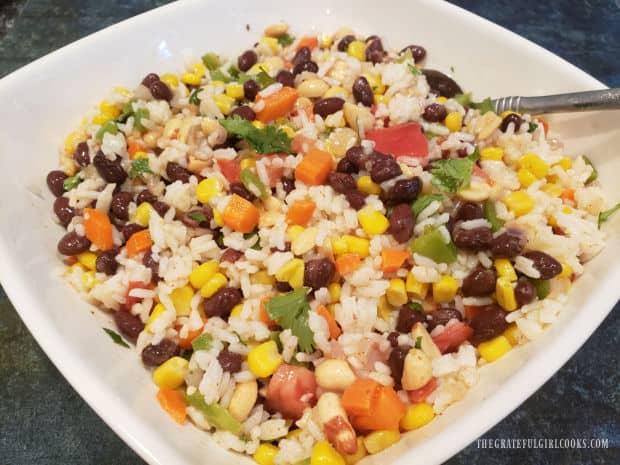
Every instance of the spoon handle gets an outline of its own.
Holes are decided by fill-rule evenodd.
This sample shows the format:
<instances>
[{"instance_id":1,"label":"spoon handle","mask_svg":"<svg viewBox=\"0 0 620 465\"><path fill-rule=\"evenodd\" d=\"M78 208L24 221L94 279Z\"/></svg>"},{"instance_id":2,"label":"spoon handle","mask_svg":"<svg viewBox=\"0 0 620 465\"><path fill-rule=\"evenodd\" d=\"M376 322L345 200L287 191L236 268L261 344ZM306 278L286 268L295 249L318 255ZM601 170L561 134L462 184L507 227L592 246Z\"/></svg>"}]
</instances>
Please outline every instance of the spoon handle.
<instances>
[{"instance_id":1,"label":"spoon handle","mask_svg":"<svg viewBox=\"0 0 620 465\"><path fill-rule=\"evenodd\" d=\"M609 89L552 95L533 97L510 96L497 99L492 101L496 113L500 114L505 111L513 111L534 114L587 111L598 110L616 110L620 109L620 88Z\"/></svg>"}]
</instances>

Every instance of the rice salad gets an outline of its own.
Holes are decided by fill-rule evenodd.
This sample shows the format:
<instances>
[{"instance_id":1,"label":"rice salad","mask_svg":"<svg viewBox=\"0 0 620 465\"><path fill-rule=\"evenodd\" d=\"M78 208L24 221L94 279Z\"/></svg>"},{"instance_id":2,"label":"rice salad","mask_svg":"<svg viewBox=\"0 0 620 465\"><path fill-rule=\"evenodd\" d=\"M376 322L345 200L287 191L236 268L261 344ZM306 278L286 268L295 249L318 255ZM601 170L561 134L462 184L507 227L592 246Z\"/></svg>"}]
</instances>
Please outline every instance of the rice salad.
<instances>
[{"instance_id":1,"label":"rice salad","mask_svg":"<svg viewBox=\"0 0 620 465\"><path fill-rule=\"evenodd\" d=\"M294 37L285 23L270 25L255 45L237 56L227 57L211 52L188 60L182 73L149 74L133 89L116 87L67 138L61 150L61 168L50 172L46 180L54 196L54 219L67 230L57 245L67 281L90 303L111 314L117 327L104 329L121 346L131 342L152 375L160 405L177 423L192 422L226 448L252 456L258 464L352 464L399 441L401 433L423 427L460 399L477 383L477 369L502 357L514 347L539 337L561 312L572 284L584 271L584 264L603 249L606 235L599 227L610 215L594 166L586 156L570 157L544 120L513 112L497 115L488 99L477 103L447 74L424 68L426 50L417 44L390 51L375 34L365 39L346 27L334 33Z\"/></svg>"}]
</instances>

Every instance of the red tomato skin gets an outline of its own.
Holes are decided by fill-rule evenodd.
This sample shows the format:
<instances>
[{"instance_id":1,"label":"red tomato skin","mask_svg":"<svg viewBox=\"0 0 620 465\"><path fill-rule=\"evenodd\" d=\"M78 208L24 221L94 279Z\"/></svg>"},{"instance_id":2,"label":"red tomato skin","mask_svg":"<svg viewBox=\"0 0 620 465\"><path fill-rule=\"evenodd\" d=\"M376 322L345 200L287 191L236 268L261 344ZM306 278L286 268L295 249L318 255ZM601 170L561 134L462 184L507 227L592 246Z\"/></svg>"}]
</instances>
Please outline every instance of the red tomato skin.
<instances>
[{"instance_id":1,"label":"red tomato skin","mask_svg":"<svg viewBox=\"0 0 620 465\"><path fill-rule=\"evenodd\" d=\"M402 156L407 156L419 158L426 158L428 155L428 143L418 123L411 122L374 130L366 133L365 138L375 142L375 149L380 152L393 155L396 159Z\"/></svg>"},{"instance_id":2,"label":"red tomato skin","mask_svg":"<svg viewBox=\"0 0 620 465\"><path fill-rule=\"evenodd\" d=\"M296 420L302 417L304 409L314 406L316 402L316 381L314 373L305 367L281 364L271 378L268 385L266 397L269 408L276 411L280 412L284 418Z\"/></svg>"},{"instance_id":3,"label":"red tomato skin","mask_svg":"<svg viewBox=\"0 0 620 465\"><path fill-rule=\"evenodd\" d=\"M239 183L241 182L240 173L240 164L238 160L230 160L218 159L217 163L223 176L225 177L230 184Z\"/></svg>"},{"instance_id":4,"label":"red tomato skin","mask_svg":"<svg viewBox=\"0 0 620 465\"><path fill-rule=\"evenodd\" d=\"M442 354L456 350L462 343L471 337L473 333L473 328L462 322L456 322L445 327L444 331L432 338Z\"/></svg>"},{"instance_id":5,"label":"red tomato skin","mask_svg":"<svg viewBox=\"0 0 620 465\"><path fill-rule=\"evenodd\" d=\"M437 388L437 380L433 377L428 383L421 388L414 390L407 391L408 396L411 403L419 403L424 402L427 397Z\"/></svg>"},{"instance_id":6,"label":"red tomato skin","mask_svg":"<svg viewBox=\"0 0 620 465\"><path fill-rule=\"evenodd\" d=\"M123 306L126 311L130 311L133 304L140 302L142 299L137 297L133 297L129 295L130 291L137 288L144 289L152 289L151 283L141 282L129 282L124 306Z\"/></svg>"}]
</instances>

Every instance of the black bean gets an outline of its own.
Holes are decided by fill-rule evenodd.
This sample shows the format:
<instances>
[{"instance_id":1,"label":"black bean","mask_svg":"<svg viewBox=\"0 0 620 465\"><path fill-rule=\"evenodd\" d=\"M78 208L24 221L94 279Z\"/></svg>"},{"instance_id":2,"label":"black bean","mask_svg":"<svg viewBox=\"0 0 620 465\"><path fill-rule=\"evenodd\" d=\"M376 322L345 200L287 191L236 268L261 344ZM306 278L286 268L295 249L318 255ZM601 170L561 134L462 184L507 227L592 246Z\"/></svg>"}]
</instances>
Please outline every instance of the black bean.
<instances>
[{"instance_id":1,"label":"black bean","mask_svg":"<svg viewBox=\"0 0 620 465\"><path fill-rule=\"evenodd\" d=\"M364 41L367 45L370 41L377 39L380 39L379 35L373 34L364 39Z\"/></svg>"},{"instance_id":2,"label":"black bean","mask_svg":"<svg viewBox=\"0 0 620 465\"><path fill-rule=\"evenodd\" d=\"M452 237L455 244L458 248L471 251L481 251L489 248L493 237L491 230L486 226L469 229L462 228L457 225L453 230Z\"/></svg>"},{"instance_id":3,"label":"black bean","mask_svg":"<svg viewBox=\"0 0 620 465\"><path fill-rule=\"evenodd\" d=\"M491 243L491 252L494 258L514 258L523 252L527 241L525 234L521 230L515 229L509 229L493 239Z\"/></svg>"},{"instance_id":4,"label":"black bean","mask_svg":"<svg viewBox=\"0 0 620 465\"><path fill-rule=\"evenodd\" d=\"M54 170L49 172L46 179L49 190L57 197L60 197L64 192L64 182L68 176L62 171L58 170Z\"/></svg>"},{"instance_id":5,"label":"black bean","mask_svg":"<svg viewBox=\"0 0 620 465\"><path fill-rule=\"evenodd\" d=\"M148 249L144 254L142 258L142 262L144 266L150 269L152 273L151 280L156 282L159 275L159 262L154 259L152 255L152 249Z\"/></svg>"},{"instance_id":6,"label":"black bean","mask_svg":"<svg viewBox=\"0 0 620 465\"><path fill-rule=\"evenodd\" d=\"M96 271L108 275L112 275L116 272L118 265L115 257L119 253L118 249L115 248L110 250L103 252L97 257L95 264Z\"/></svg>"},{"instance_id":7,"label":"black bean","mask_svg":"<svg viewBox=\"0 0 620 465\"><path fill-rule=\"evenodd\" d=\"M514 131L517 132L520 128L523 122L523 120L520 116L515 113L511 113L504 117L500 125L500 129L502 132L506 132L510 123L513 123L514 127Z\"/></svg>"},{"instance_id":8,"label":"black bean","mask_svg":"<svg viewBox=\"0 0 620 465\"><path fill-rule=\"evenodd\" d=\"M407 53L405 51L410 50L415 62L418 63L423 60L426 56L426 50L424 47L417 45L408 45L401 50L399 54Z\"/></svg>"},{"instance_id":9,"label":"black bean","mask_svg":"<svg viewBox=\"0 0 620 465\"><path fill-rule=\"evenodd\" d=\"M125 242L135 233L143 230L147 228L135 223L126 223L121 229L121 233Z\"/></svg>"},{"instance_id":10,"label":"black bean","mask_svg":"<svg viewBox=\"0 0 620 465\"><path fill-rule=\"evenodd\" d=\"M387 364L390 368L391 372L391 375L394 380L396 388L399 388L401 384L401 380L403 372L404 364L405 359L411 349L411 346L406 345L404 346L399 346L392 349L388 357Z\"/></svg>"},{"instance_id":11,"label":"black bean","mask_svg":"<svg viewBox=\"0 0 620 465\"><path fill-rule=\"evenodd\" d=\"M366 194L356 189L345 193L345 196L351 207L355 209L355 210L359 210L365 206L366 200Z\"/></svg>"},{"instance_id":12,"label":"black bean","mask_svg":"<svg viewBox=\"0 0 620 465\"><path fill-rule=\"evenodd\" d=\"M360 146L353 146L346 151L345 158L348 160L358 168L358 170L365 169L365 164L367 158L362 147Z\"/></svg>"},{"instance_id":13,"label":"black bean","mask_svg":"<svg viewBox=\"0 0 620 465\"><path fill-rule=\"evenodd\" d=\"M173 94L167 84L159 80L152 83L149 87L150 92L154 99L159 100L171 101Z\"/></svg>"},{"instance_id":14,"label":"black bean","mask_svg":"<svg viewBox=\"0 0 620 465\"><path fill-rule=\"evenodd\" d=\"M59 241L57 247L59 253L63 255L70 256L77 255L81 253L89 250L91 243L86 237L78 235L75 231L65 234Z\"/></svg>"},{"instance_id":15,"label":"black bean","mask_svg":"<svg viewBox=\"0 0 620 465\"><path fill-rule=\"evenodd\" d=\"M240 70L244 72L248 70L258 62L258 56L254 50L247 50L239 56L237 61L237 65Z\"/></svg>"},{"instance_id":16,"label":"black bean","mask_svg":"<svg viewBox=\"0 0 620 465\"><path fill-rule=\"evenodd\" d=\"M429 69L425 69L421 71L425 76L432 92L447 98L451 98L458 94L464 93L463 92L459 85L451 78L440 71Z\"/></svg>"},{"instance_id":17,"label":"black bean","mask_svg":"<svg viewBox=\"0 0 620 465\"><path fill-rule=\"evenodd\" d=\"M69 199L65 197L59 197L54 201L53 208L54 212L62 225L66 227L69 224L76 213L74 209L69 206Z\"/></svg>"},{"instance_id":18,"label":"black bean","mask_svg":"<svg viewBox=\"0 0 620 465\"><path fill-rule=\"evenodd\" d=\"M329 115L341 110L344 104L344 99L337 97L331 97L327 98L323 98L315 102L313 106L313 113L318 114L323 118L325 118Z\"/></svg>"},{"instance_id":19,"label":"black bean","mask_svg":"<svg viewBox=\"0 0 620 465\"><path fill-rule=\"evenodd\" d=\"M419 177L415 177L410 179L402 179L397 181L392 188L388 191L386 200L391 204L402 203L407 203L411 204L418 196L422 188L422 183Z\"/></svg>"},{"instance_id":20,"label":"black bean","mask_svg":"<svg viewBox=\"0 0 620 465\"><path fill-rule=\"evenodd\" d=\"M252 202L256 199L256 196L252 193L241 183L234 183L230 185L230 193L232 194L236 194L249 201Z\"/></svg>"},{"instance_id":21,"label":"black bean","mask_svg":"<svg viewBox=\"0 0 620 465\"><path fill-rule=\"evenodd\" d=\"M114 319L118 330L125 338L135 343L139 335L143 330L145 325L141 321L140 317L132 314L128 311L122 310L114 312Z\"/></svg>"},{"instance_id":22,"label":"black bean","mask_svg":"<svg viewBox=\"0 0 620 465\"><path fill-rule=\"evenodd\" d=\"M150 203L152 203L151 204L157 200L157 197L147 189L143 189L136 197L136 204L139 205L145 202Z\"/></svg>"},{"instance_id":23,"label":"black bean","mask_svg":"<svg viewBox=\"0 0 620 465\"><path fill-rule=\"evenodd\" d=\"M118 219L127 221L129 218L129 205L133 197L131 193L122 191L114 194L111 201L110 208L111 211Z\"/></svg>"},{"instance_id":24,"label":"black bean","mask_svg":"<svg viewBox=\"0 0 620 465\"><path fill-rule=\"evenodd\" d=\"M334 264L331 260L324 258L311 260L305 263L304 272L304 285L316 290L323 287L327 287L335 275L336 269Z\"/></svg>"},{"instance_id":25,"label":"black bean","mask_svg":"<svg viewBox=\"0 0 620 465\"><path fill-rule=\"evenodd\" d=\"M493 269L476 268L463 280L462 287L462 292L465 297L482 297L487 296L493 293L495 289L496 280L497 278L496 271Z\"/></svg>"},{"instance_id":26,"label":"black bean","mask_svg":"<svg viewBox=\"0 0 620 465\"><path fill-rule=\"evenodd\" d=\"M294 190L295 188L295 183L294 179L283 177L281 180L283 191L287 194Z\"/></svg>"},{"instance_id":27,"label":"black bean","mask_svg":"<svg viewBox=\"0 0 620 465\"><path fill-rule=\"evenodd\" d=\"M467 221L471 220L480 219L484 217L483 207L479 204L474 202L467 201L463 201L458 203L451 215L455 222L460 221Z\"/></svg>"},{"instance_id":28,"label":"black bean","mask_svg":"<svg viewBox=\"0 0 620 465\"><path fill-rule=\"evenodd\" d=\"M359 170L350 160L345 157L344 157L342 158L341 158L337 165L336 171L340 173L342 173L355 174L359 172Z\"/></svg>"},{"instance_id":29,"label":"black bean","mask_svg":"<svg viewBox=\"0 0 620 465\"><path fill-rule=\"evenodd\" d=\"M366 106L370 107L374 102L374 95L371 87L367 80L365 76L359 76L354 82L352 88L353 94L355 101L361 103Z\"/></svg>"},{"instance_id":30,"label":"black bean","mask_svg":"<svg viewBox=\"0 0 620 465\"><path fill-rule=\"evenodd\" d=\"M377 37L370 40L369 42L367 39L367 44L365 52L366 61L370 61L374 64L382 62L386 54L383 47L381 39Z\"/></svg>"},{"instance_id":31,"label":"black bean","mask_svg":"<svg viewBox=\"0 0 620 465\"><path fill-rule=\"evenodd\" d=\"M516 286L514 290L516 300L519 307L526 305L532 302L536 297L536 289L534 285L525 277L521 277L517 282Z\"/></svg>"},{"instance_id":32,"label":"black bean","mask_svg":"<svg viewBox=\"0 0 620 465\"><path fill-rule=\"evenodd\" d=\"M397 331L392 331L394 332L389 333L387 337L387 339L390 343L391 347L394 348L398 346L398 338L400 335L401 334Z\"/></svg>"},{"instance_id":33,"label":"black bean","mask_svg":"<svg viewBox=\"0 0 620 465\"><path fill-rule=\"evenodd\" d=\"M166 166L166 173L170 181L174 182L176 181L180 181L183 183L188 183L192 173L186 169L186 168L175 162L168 162Z\"/></svg>"},{"instance_id":34,"label":"black bean","mask_svg":"<svg viewBox=\"0 0 620 465\"><path fill-rule=\"evenodd\" d=\"M340 40L337 45L337 49L342 52L347 51L348 45L356 39L353 35L347 35L340 39Z\"/></svg>"},{"instance_id":35,"label":"black bean","mask_svg":"<svg viewBox=\"0 0 620 465\"><path fill-rule=\"evenodd\" d=\"M405 243L412 237L414 228L414 219L410 204L404 204L395 205L389 218L389 226L388 231L394 238L394 239L400 243Z\"/></svg>"},{"instance_id":36,"label":"black bean","mask_svg":"<svg viewBox=\"0 0 620 465\"><path fill-rule=\"evenodd\" d=\"M228 262L233 263L240 259L240 258L244 256L244 253L235 249L229 248L222 253L220 260L222 262Z\"/></svg>"},{"instance_id":37,"label":"black bean","mask_svg":"<svg viewBox=\"0 0 620 465\"><path fill-rule=\"evenodd\" d=\"M293 290L293 289L288 282L280 281L276 281L275 287L278 292L288 292Z\"/></svg>"},{"instance_id":38,"label":"black bean","mask_svg":"<svg viewBox=\"0 0 620 465\"><path fill-rule=\"evenodd\" d=\"M415 310L408 305L404 305L399 308L398 318L396 325L396 330L401 333L410 333L413 327L416 323L426 323L426 318L425 313L420 311Z\"/></svg>"},{"instance_id":39,"label":"black bean","mask_svg":"<svg viewBox=\"0 0 620 465\"><path fill-rule=\"evenodd\" d=\"M432 331L436 326L441 325L446 325L449 321L453 319L462 320L462 315L457 309L449 307L442 307L428 313L427 323L428 322L429 331Z\"/></svg>"},{"instance_id":40,"label":"black bean","mask_svg":"<svg viewBox=\"0 0 620 465\"><path fill-rule=\"evenodd\" d=\"M294 76L290 71L284 69L277 72L275 80L283 85L283 86L288 87L295 87Z\"/></svg>"},{"instance_id":41,"label":"black bean","mask_svg":"<svg viewBox=\"0 0 620 465\"><path fill-rule=\"evenodd\" d=\"M116 156L115 160L110 160L104 155L102 151L98 151L98 152L92 161L99 174L106 182L111 183L121 184L127 179L127 174L121 165L121 157Z\"/></svg>"},{"instance_id":42,"label":"black bean","mask_svg":"<svg viewBox=\"0 0 620 465\"><path fill-rule=\"evenodd\" d=\"M242 357L240 354L232 352L225 348L220 351L217 357L219 363L224 372L235 373L240 372L242 363Z\"/></svg>"},{"instance_id":43,"label":"black bean","mask_svg":"<svg viewBox=\"0 0 620 465\"><path fill-rule=\"evenodd\" d=\"M470 325L473 330L473 334L469 341L476 346L482 342L492 339L502 334L509 325L505 318L507 314L499 305L495 304L484 306L478 308L470 322Z\"/></svg>"},{"instance_id":44,"label":"black bean","mask_svg":"<svg viewBox=\"0 0 620 465\"><path fill-rule=\"evenodd\" d=\"M297 66L299 64L309 61L311 61L311 52L309 48L307 47L301 47L296 53L291 61L291 62L293 66Z\"/></svg>"},{"instance_id":45,"label":"black bean","mask_svg":"<svg viewBox=\"0 0 620 465\"><path fill-rule=\"evenodd\" d=\"M523 254L523 256L533 261L533 267L540 272L540 279L545 280L551 279L562 272L562 265L553 257L541 251L531 251Z\"/></svg>"},{"instance_id":46,"label":"black bean","mask_svg":"<svg viewBox=\"0 0 620 465\"><path fill-rule=\"evenodd\" d=\"M241 302L243 297L240 289L229 287L222 287L214 294L203 302L203 308L206 317L219 317L225 319L227 319L234 307Z\"/></svg>"},{"instance_id":47,"label":"black bean","mask_svg":"<svg viewBox=\"0 0 620 465\"><path fill-rule=\"evenodd\" d=\"M255 80L251 79L248 79L243 85L244 94L245 98L251 101L253 101L260 90L260 86L259 85Z\"/></svg>"},{"instance_id":48,"label":"black bean","mask_svg":"<svg viewBox=\"0 0 620 465\"><path fill-rule=\"evenodd\" d=\"M141 83L146 87L150 87L152 83L156 82L160 80L160 78L157 74L153 73L150 73L146 76L145 76Z\"/></svg>"},{"instance_id":49,"label":"black bean","mask_svg":"<svg viewBox=\"0 0 620 465\"><path fill-rule=\"evenodd\" d=\"M444 121L447 115L447 111L444 105L438 103L434 103L425 107L424 111L422 115L423 119L429 122L439 122Z\"/></svg>"},{"instance_id":50,"label":"black bean","mask_svg":"<svg viewBox=\"0 0 620 465\"><path fill-rule=\"evenodd\" d=\"M398 176L403 173L400 166L393 157L387 156L377 161L373 162L370 170L370 174L372 181L376 183L380 183L388 180Z\"/></svg>"},{"instance_id":51,"label":"black bean","mask_svg":"<svg viewBox=\"0 0 620 465\"><path fill-rule=\"evenodd\" d=\"M231 116L237 116L244 120L253 121L255 120L256 116L255 112L247 105L243 105L236 108L231 112Z\"/></svg>"},{"instance_id":52,"label":"black bean","mask_svg":"<svg viewBox=\"0 0 620 465\"><path fill-rule=\"evenodd\" d=\"M76 149L73 155L73 158L77 165L84 167L88 166L90 164L90 160L88 144L85 142L80 142L76 147Z\"/></svg>"},{"instance_id":53,"label":"black bean","mask_svg":"<svg viewBox=\"0 0 620 465\"><path fill-rule=\"evenodd\" d=\"M341 193L345 193L351 190L356 189L356 182L352 175L344 173L338 172L330 172L327 178L327 182L336 192Z\"/></svg>"},{"instance_id":54,"label":"black bean","mask_svg":"<svg viewBox=\"0 0 620 465\"><path fill-rule=\"evenodd\" d=\"M149 366L158 366L179 353L179 346L174 342L168 339L163 339L159 344L155 345L150 344L144 348L141 355L144 365Z\"/></svg>"},{"instance_id":55,"label":"black bean","mask_svg":"<svg viewBox=\"0 0 620 465\"><path fill-rule=\"evenodd\" d=\"M300 63L293 68L293 73L296 77L299 73L306 72L316 73L318 70L318 66L315 62L311 61L305 61L307 62Z\"/></svg>"},{"instance_id":56,"label":"black bean","mask_svg":"<svg viewBox=\"0 0 620 465\"><path fill-rule=\"evenodd\" d=\"M153 209L161 216L163 217L169 209L170 207L167 203L157 200L152 203L152 205Z\"/></svg>"}]
</instances>

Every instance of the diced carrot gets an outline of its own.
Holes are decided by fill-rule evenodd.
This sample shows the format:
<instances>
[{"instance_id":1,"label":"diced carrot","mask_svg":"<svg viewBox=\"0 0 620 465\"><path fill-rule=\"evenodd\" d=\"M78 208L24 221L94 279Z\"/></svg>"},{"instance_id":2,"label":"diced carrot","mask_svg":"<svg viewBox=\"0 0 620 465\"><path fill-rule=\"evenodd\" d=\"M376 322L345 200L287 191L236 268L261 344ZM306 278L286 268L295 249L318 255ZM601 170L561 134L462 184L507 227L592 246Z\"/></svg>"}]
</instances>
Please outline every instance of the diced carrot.
<instances>
[{"instance_id":1,"label":"diced carrot","mask_svg":"<svg viewBox=\"0 0 620 465\"><path fill-rule=\"evenodd\" d=\"M561 199L573 202L575 199L574 194L575 196L575 191L572 189L565 189L560 196Z\"/></svg>"},{"instance_id":2,"label":"diced carrot","mask_svg":"<svg viewBox=\"0 0 620 465\"><path fill-rule=\"evenodd\" d=\"M263 123L267 123L277 119L283 117L293 109L298 96L297 91L291 87L283 87L282 89L266 97L257 96L257 102L260 100L265 103L263 109L257 113L257 119Z\"/></svg>"},{"instance_id":3,"label":"diced carrot","mask_svg":"<svg viewBox=\"0 0 620 465\"><path fill-rule=\"evenodd\" d=\"M254 230L258 223L259 217L259 210L255 205L237 194L233 194L231 199L228 203L223 213L223 220L224 224L237 232L248 233Z\"/></svg>"},{"instance_id":4,"label":"diced carrot","mask_svg":"<svg viewBox=\"0 0 620 465\"><path fill-rule=\"evenodd\" d=\"M317 309L317 313L325 319L327 323L329 331L329 339L336 339L340 336L342 332L335 319L331 312L323 305L320 305Z\"/></svg>"},{"instance_id":5,"label":"diced carrot","mask_svg":"<svg viewBox=\"0 0 620 465\"><path fill-rule=\"evenodd\" d=\"M161 407L173 418L173 420L180 424L184 424L186 417L186 410L187 404L183 395L181 392L172 389L164 388L160 388L157 394L157 398Z\"/></svg>"},{"instance_id":6,"label":"diced carrot","mask_svg":"<svg viewBox=\"0 0 620 465\"><path fill-rule=\"evenodd\" d=\"M373 406L373 401L381 385L377 382L371 379L364 378L355 380L353 383L344 390L341 401L344 411L350 416L367 415L371 414L371 410Z\"/></svg>"},{"instance_id":7,"label":"diced carrot","mask_svg":"<svg viewBox=\"0 0 620 465\"><path fill-rule=\"evenodd\" d=\"M188 350L192 350L192 341L196 338L202 334L204 325L207 321L207 317L202 317L203 324L200 328L193 330L188 331L187 336L183 338L179 336L179 346L184 349ZM177 330L181 329L178 325Z\"/></svg>"},{"instance_id":8,"label":"diced carrot","mask_svg":"<svg viewBox=\"0 0 620 465\"><path fill-rule=\"evenodd\" d=\"M317 47L318 45L318 38L315 36L304 36L306 37L302 37L298 43L295 48L297 51L304 47L306 47L310 49L311 50Z\"/></svg>"},{"instance_id":9,"label":"diced carrot","mask_svg":"<svg viewBox=\"0 0 620 465\"><path fill-rule=\"evenodd\" d=\"M134 159L134 157L137 152L144 151L144 147L143 144L138 141L133 140L135 141L130 141L128 144L128 152L130 159Z\"/></svg>"},{"instance_id":10,"label":"diced carrot","mask_svg":"<svg viewBox=\"0 0 620 465\"><path fill-rule=\"evenodd\" d=\"M301 134L296 134L293 139L291 145L291 149L296 153L302 153L304 154L314 147L316 140L307 137Z\"/></svg>"},{"instance_id":11,"label":"diced carrot","mask_svg":"<svg viewBox=\"0 0 620 465\"><path fill-rule=\"evenodd\" d=\"M109 250L113 248L112 225L108 216L106 213L100 210L89 208L84 208L83 213L85 233L87 238L99 249L103 251Z\"/></svg>"},{"instance_id":12,"label":"diced carrot","mask_svg":"<svg viewBox=\"0 0 620 465\"><path fill-rule=\"evenodd\" d=\"M286 216L287 223L304 226L308 223L311 218L316 207L316 205L313 201L309 200L297 200L290 206Z\"/></svg>"},{"instance_id":13,"label":"diced carrot","mask_svg":"<svg viewBox=\"0 0 620 465\"><path fill-rule=\"evenodd\" d=\"M332 155L328 152L312 147L297 166L295 170L295 178L310 186L324 184L330 171L333 169L333 160Z\"/></svg>"},{"instance_id":14,"label":"diced carrot","mask_svg":"<svg viewBox=\"0 0 620 465\"><path fill-rule=\"evenodd\" d=\"M359 254L355 253L346 253L339 256L336 260L336 268L339 274L342 275L352 272L358 269L361 265L361 259Z\"/></svg>"},{"instance_id":15,"label":"diced carrot","mask_svg":"<svg viewBox=\"0 0 620 465\"><path fill-rule=\"evenodd\" d=\"M220 170L229 183L241 183L240 172L240 164L239 160L217 159L217 163Z\"/></svg>"},{"instance_id":16,"label":"diced carrot","mask_svg":"<svg viewBox=\"0 0 620 465\"><path fill-rule=\"evenodd\" d=\"M392 387L384 386L371 379L359 379L345 389L341 401L344 409L355 428L363 431L386 430L398 430L400 421L406 412L406 407Z\"/></svg>"},{"instance_id":17,"label":"diced carrot","mask_svg":"<svg viewBox=\"0 0 620 465\"><path fill-rule=\"evenodd\" d=\"M261 299L260 303L259 312L259 317L262 322L266 324L269 329L275 329L279 324L275 321L270 319L265 306L266 302L270 300L271 296L266 296Z\"/></svg>"},{"instance_id":18,"label":"diced carrot","mask_svg":"<svg viewBox=\"0 0 620 465\"><path fill-rule=\"evenodd\" d=\"M146 251L152 247L153 242L148 229L144 229L135 233L131 235L126 244L127 256L132 257Z\"/></svg>"},{"instance_id":19,"label":"diced carrot","mask_svg":"<svg viewBox=\"0 0 620 465\"><path fill-rule=\"evenodd\" d=\"M395 249L384 249L381 251L382 261L382 271L386 273L390 273L395 272L402 267L405 262L410 256L409 252L401 250Z\"/></svg>"}]
</instances>

